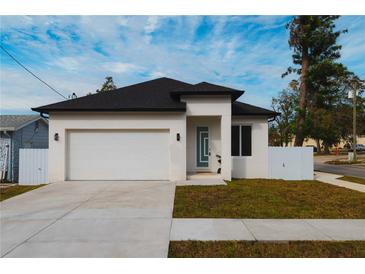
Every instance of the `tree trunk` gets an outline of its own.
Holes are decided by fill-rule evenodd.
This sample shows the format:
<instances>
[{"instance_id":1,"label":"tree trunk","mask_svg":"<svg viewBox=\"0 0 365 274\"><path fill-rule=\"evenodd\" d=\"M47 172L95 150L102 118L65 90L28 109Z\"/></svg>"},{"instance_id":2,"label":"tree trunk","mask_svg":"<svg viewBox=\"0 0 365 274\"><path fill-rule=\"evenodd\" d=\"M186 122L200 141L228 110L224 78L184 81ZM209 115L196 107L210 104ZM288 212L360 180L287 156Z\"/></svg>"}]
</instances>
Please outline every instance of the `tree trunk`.
<instances>
[{"instance_id":1,"label":"tree trunk","mask_svg":"<svg viewBox=\"0 0 365 274\"><path fill-rule=\"evenodd\" d=\"M320 141L319 139L316 139L317 151L318 154L321 154L321 150Z\"/></svg>"},{"instance_id":2,"label":"tree trunk","mask_svg":"<svg viewBox=\"0 0 365 274\"><path fill-rule=\"evenodd\" d=\"M328 145L326 143L324 146L324 150L325 154L330 154L330 149Z\"/></svg>"},{"instance_id":3,"label":"tree trunk","mask_svg":"<svg viewBox=\"0 0 365 274\"><path fill-rule=\"evenodd\" d=\"M307 86L306 81L308 70L309 64L308 53L308 49L307 47L303 47L302 52L302 64L300 82L301 80L300 87L299 109L299 111L296 123L296 134L294 146L302 146L303 144L304 138L304 134L303 129L305 121L306 115L306 100Z\"/></svg>"},{"instance_id":4,"label":"tree trunk","mask_svg":"<svg viewBox=\"0 0 365 274\"><path fill-rule=\"evenodd\" d=\"M288 132L285 133L285 137L284 144L285 142L285 147L288 147L289 140L289 136Z\"/></svg>"}]
</instances>

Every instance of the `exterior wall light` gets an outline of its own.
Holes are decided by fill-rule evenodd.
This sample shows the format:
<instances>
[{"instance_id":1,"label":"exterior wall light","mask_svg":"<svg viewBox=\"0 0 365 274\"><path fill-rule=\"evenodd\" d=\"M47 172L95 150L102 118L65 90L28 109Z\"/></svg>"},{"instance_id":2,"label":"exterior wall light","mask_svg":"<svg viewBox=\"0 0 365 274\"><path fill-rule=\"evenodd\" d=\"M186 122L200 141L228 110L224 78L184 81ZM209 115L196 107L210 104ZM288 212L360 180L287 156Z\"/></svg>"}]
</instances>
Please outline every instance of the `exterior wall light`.
<instances>
[{"instance_id":1,"label":"exterior wall light","mask_svg":"<svg viewBox=\"0 0 365 274\"><path fill-rule=\"evenodd\" d=\"M59 140L59 135L60 134L56 133L54 135L54 140L57 141Z\"/></svg>"},{"instance_id":2,"label":"exterior wall light","mask_svg":"<svg viewBox=\"0 0 365 274\"><path fill-rule=\"evenodd\" d=\"M177 141L180 141L180 133L177 133L177 137L176 135L177 138Z\"/></svg>"}]
</instances>

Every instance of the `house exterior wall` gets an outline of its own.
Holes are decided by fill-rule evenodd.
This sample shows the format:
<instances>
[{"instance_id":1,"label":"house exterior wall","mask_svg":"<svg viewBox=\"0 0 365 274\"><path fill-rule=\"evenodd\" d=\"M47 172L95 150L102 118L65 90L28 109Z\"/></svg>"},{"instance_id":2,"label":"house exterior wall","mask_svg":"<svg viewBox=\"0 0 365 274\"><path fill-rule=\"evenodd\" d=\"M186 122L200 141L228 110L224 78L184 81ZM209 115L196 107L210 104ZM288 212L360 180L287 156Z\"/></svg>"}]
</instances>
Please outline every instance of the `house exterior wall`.
<instances>
[{"instance_id":1,"label":"house exterior wall","mask_svg":"<svg viewBox=\"0 0 365 274\"><path fill-rule=\"evenodd\" d=\"M232 156L232 177L237 178L268 178L268 124L267 117L237 117L233 116L232 119L232 125L252 125L252 156Z\"/></svg>"},{"instance_id":2,"label":"house exterior wall","mask_svg":"<svg viewBox=\"0 0 365 274\"><path fill-rule=\"evenodd\" d=\"M202 168L198 168L196 164L197 160L196 159L197 138L197 134L196 130L198 126L205 126L209 127L209 137L210 141L209 145L211 154L209 166L208 170L212 172L217 172L219 165L217 159L216 154L221 155L221 134L220 123L221 117L217 116L206 117L200 116L193 117L189 116L187 119L187 168L187 172L195 172L203 169Z\"/></svg>"},{"instance_id":3,"label":"house exterior wall","mask_svg":"<svg viewBox=\"0 0 365 274\"><path fill-rule=\"evenodd\" d=\"M10 171L8 179L13 181L18 182L19 176L19 148L48 148L48 125L43 121L37 120L18 130L9 134L11 137L11 160ZM5 137L5 134L2 134L1 138Z\"/></svg>"},{"instance_id":4,"label":"house exterior wall","mask_svg":"<svg viewBox=\"0 0 365 274\"><path fill-rule=\"evenodd\" d=\"M215 155L218 154L222 156L221 172L223 179L228 180L232 177L241 178L268 178L268 126L267 117L231 117L231 99L223 97L202 98L196 97L185 97L181 99L187 103L187 109L186 113L124 113L117 112L111 113L94 112L82 113L49 113L49 182L63 181L66 179L67 131L75 129L106 129L110 130L117 129L165 129L169 130L170 167L169 168L170 180L186 180L186 171L195 171L196 155L196 133L194 129L197 125L206 125L210 126L211 150L211 161L210 170L216 172L219 166ZM231 124L252 125L252 156L231 157ZM54 133L59 133L59 141L54 140ZM180 141L177 141L177 133L180 133Z\"/></svg>"},{"instance_id":5,"label":"house exterior wall","mask_svg":"<svg viewBox=\"0 0 365 274\"><path fill-rule=\"evenodd\" d=\"M49 126L49 182L62 181L66 179L66 156L67 140L66 136L67 130L78 129L136 129L169 129L170 168L170 180L186 180L186 118L185 113L147 113L118 113L91 113L50 113ZM59 134L59 140L55 142L54 137L55 132ZM180 141L177 141L177 133L180 133ZM158 161L158 157L155 159Z\"/></svg>"},{"instance_id":6,"label":"house exterior wall","mask_svg":"<svg viewBox=\"0 0 365 274\"><path fill-rule=\"evenodd\" d=\"M204 96L205 97L193 96L182 96L180 100L186 102L187 106L186 115L194 117L195 116L211 116L220 117L221 157L222 157L221 172L223 179L227 180L231 180L232 171L231 150L231 98L228 96L214 96L210 97Z\"/></svg>"}]
</instances>

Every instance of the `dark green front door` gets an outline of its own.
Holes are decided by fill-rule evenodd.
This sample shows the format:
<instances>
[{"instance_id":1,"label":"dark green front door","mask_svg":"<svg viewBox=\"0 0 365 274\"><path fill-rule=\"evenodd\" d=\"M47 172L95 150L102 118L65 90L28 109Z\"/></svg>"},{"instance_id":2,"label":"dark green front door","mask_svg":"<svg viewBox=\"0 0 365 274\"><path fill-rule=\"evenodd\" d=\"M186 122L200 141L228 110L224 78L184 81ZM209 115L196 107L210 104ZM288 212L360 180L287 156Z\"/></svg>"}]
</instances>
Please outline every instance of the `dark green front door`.
<instances>
[{"instance_id":1,"label":"dark green front door","mask_svg":"<svg viewBox=\"0 0 365 274\"><path fill-rule=\"evenodd\" d=\"M196 149L197 153L197 167L209 167L209 134L208 127L197 127L197 145Z\"/></svg>"}]
</instances>

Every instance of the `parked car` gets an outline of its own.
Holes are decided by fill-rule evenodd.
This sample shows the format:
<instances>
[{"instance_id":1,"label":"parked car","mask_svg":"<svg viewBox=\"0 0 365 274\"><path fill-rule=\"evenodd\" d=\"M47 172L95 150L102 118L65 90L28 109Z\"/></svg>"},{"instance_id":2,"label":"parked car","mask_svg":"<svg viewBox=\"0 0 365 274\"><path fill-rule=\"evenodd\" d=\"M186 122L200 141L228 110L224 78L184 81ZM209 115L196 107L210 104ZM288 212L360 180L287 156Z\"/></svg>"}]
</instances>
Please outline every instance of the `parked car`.
<instances>
[{"instance_id":1,"label":"parked car","mask_svg":"<svg viewBox=\"0 0 365 274\"><path fill-rule=\"evenodd\" d=\"M365 152L365 145L361 144L356 144L356 151L359 152ZM353 146L352 144L349 149L348 147L348 151L350 152L354 150L352 148Z\"/></svg>"},{"instance_id":2,"label":"parked car","mask_svg":"<svg viewBox=\"0 0 365 274\"><path fill-rule=\"evenodd\" d=\"M356 151L363 152L365 152L365 145L361 144L357 144L356 147Z\"/></svg>"}]
</instances>

